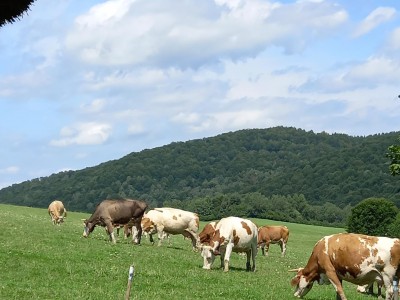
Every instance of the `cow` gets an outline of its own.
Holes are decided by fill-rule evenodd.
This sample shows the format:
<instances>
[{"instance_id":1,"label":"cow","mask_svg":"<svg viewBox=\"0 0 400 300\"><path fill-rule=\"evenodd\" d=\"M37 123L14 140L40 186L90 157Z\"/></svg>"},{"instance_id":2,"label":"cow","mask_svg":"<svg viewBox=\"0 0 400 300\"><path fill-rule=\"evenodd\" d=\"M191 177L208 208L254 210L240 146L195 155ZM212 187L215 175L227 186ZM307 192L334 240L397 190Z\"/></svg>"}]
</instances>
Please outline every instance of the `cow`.
<instances>
[{"instance_id":1,"label":"cow","mask_svg":"<svg viewBox=\"0 0 400 300\"><path fill-rule=\"evenodd\" d=\"M127 224L131 221L133 221L138 233L132 236L133 243L140 244L142 231L141 222L143 215L148 206L144 201L128 199L120 199L118 200L104 200L96 206L95 212L93 213L89 219L84 220L84 228L83 237L88 237L97 225L105 227L110 239L114 243L116 243L113 230L115 225L123 225Z\"/></svg>"},{"instance_id":2,"label":"cow","mask_svg":"<svg viewBox=\"0 0 400 300\"><path fill-rule=\"evenodd\" d=\"M51 202L48 208L48 213L50 216L53 223L53 225L59 225L64 222L64 218L68 217L67 216L67 211L64 206L62 202L58 200L53 200L55 201Z\"/></svg>"},{"instance_id":3,"label":"cow","mask_svg":"<svg viewBox=\"0 0 400 300\"><path fill-rule=\"evenodd\" d=\"M308 293L312 287L314 282L321 284L333 284L337 293L336 299L347 300L343 290L342 281L344 280L357 285L364 285L369 284L375 281L380 281L384 283L386 290L386 300L392 299L393 295L393 289L392 282L395 275L399 277L400 271L398 267L400 263L400 240L395 238L369 236L360 234L346 233L341 233L323 237L317 242L314 248L306 266L302 268L291 270L297 272L296 276L291 280L291 284L296 287L295 294L296 297L302 297Z\"/></svg>"},{"instance_id":4,"label":"cow","mask_svg":"<svg viewBox=\"0 0 400 300\"><path fill-rule=\"evenodd\" d=\"M281 251L281 256L283 257L285 256L287 243L289 236L289 229L285 226L263 226L258 228L258 245L261 249L263 256L268 256L270 244L279 244Z\"/></svg>"},{"instance_id":5,"label":"cow","mask_svg":"<svg viewBox=\"0 0 400 300\"><path fill-rule=\"evenodd\" d=\"M201 255L203 258L203 269L210 269L215 259L215 255L220 255L221 263L221 267L225 272L229 272L229 266L230 256L232 252L244 252L247 254L246 271L255 271L256 269L255 259L257 252L257 246L258 230L256 225L252 221L245 219L231 216L220 220L215 226L215 230L211 238L208 242L208 245L201 245ZM250 259L252 259L253 266L251 268Z\"/></svg>"},{"instance_id":6,"label":"cow","mask_svg":"<svg viewBox=\"0 0 400 300\"><path fill-rule=\"evenodd\" d=\"M170 234L173 235L180 234L191 239L194 252L197 251L199 243L198 237L199 221L199 216L195 213L175 208L164 207L162 208L155 208L147 212L143 218L141 224L144 232L148 232L150 241L154 244L154 241L152 235L157 233L159 241L157 245L161 246L162 240Z\"/></svg>"}]
</instances>

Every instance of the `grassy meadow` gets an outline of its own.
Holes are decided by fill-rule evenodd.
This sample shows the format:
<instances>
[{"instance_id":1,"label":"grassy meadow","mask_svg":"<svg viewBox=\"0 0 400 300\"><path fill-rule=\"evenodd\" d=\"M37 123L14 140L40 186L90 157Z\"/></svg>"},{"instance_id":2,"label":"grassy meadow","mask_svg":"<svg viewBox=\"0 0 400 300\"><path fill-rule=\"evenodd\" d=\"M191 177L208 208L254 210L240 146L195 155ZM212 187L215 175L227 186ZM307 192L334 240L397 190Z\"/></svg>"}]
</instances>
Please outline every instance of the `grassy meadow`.
<instances>
[{"instance_id":1,"label":"grassy meadow","mask_svg":"<svg viewBox=\"0 0 400 300\"><path fill-rule=\"evenodd\" d=\"M219 267L220 262L218 257L211 270L202 270L202 256L192 251L191 242L180 236L171 236L172 245L164 244L160 247L152 246L147 239L143 237L141 246L132 245L131 240L124 240L122 231L116 245L110 243L103 227L97 227L87 240L82 237L83 227L81 219L89 217L89 214L69 212L64 224L57 226L53 225L45 209L41 209L6 205L0 205L0 299L124 299L127 286L129 265L134 264L135 270L130 299L296 299L289 281L294 274L287 270L305 265L314 245L322 236L344 231L340 228L331 228L256 219L256 225L275 224L283 224L289 227L290 233L286 257L280 257L280 247L271 244L269 257L262 257L260 250L256 260L257 272L245 272L246 257L235 254L231 256L230 271L224 274ZM335 292L333 286L320 286L316 284L305 298L314 300L335 299ZM375 299L371 296L358 294L354 285L345 283L345 293L349 299ZM200 231L206 223L202 222Z\"/></svg>"}]
</instances>

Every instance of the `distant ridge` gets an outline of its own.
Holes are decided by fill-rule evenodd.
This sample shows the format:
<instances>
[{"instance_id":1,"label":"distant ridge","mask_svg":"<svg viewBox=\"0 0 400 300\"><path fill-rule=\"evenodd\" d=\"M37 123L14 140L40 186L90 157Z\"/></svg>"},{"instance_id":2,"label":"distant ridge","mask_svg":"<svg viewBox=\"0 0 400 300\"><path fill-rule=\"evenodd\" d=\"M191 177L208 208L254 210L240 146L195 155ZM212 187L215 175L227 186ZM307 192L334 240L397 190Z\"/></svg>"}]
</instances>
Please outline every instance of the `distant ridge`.
<instances>
[{"instance_id":1,"label":"distant ridge","mask_svg":"<svg viewBox=\"0 0 400 300\"><path fill-rule=\"evenodd\" d=\"M37 207L46 207L54 199L62 199L68 209L74 211L91 211L100 200L115 197L139 198L145 200L153 207L176 201L183 203L197 198L234 193L242 194L259 193L264 196L302 194L310 205L321 205L331 203L342 208L348 205L352 206L368 197L383 197L400 204L400 190L399 179L390 175L388 169L389 161L385 156L388 146L395 144L400 132L395 132L358 137L341 134L316 133L290 127L276 127L265 129L249 129L221 134L213 137L173 143L164 146L131 153L117 160L105 162L97 166L75 171L63 172L17 184L0 190L0 203Z\"/></svg>"}]
</instances>

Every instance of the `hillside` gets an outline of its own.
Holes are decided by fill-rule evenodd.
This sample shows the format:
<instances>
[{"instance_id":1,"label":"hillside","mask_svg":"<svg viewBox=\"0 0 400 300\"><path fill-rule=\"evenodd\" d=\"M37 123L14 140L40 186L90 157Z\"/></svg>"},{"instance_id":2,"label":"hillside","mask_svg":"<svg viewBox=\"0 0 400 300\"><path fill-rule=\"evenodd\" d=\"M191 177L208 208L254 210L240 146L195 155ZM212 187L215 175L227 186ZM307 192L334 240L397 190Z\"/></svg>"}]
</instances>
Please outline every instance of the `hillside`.
<instances>
[{"instance_id":1,"label":"hillside","mask_svg":"<svg viewBox=\"0 0 400 300\"><path fill-rule=\"evenodd\" d=\"M14 185L0 190L0 203L5 203L35 207L46 207L54 199L62 199L69 210L90 212L100 200L113 197L128 197L146 200L152 206L172 205L195 210L206 210L209 219L231 213L267 218L279 219L283 218L288 221L318 220L324 223L335 223L342 224L350 207L368 197L384 197L400 204L399 179L390 175L388 169L389 160L385 157L388 146L394 144L400 133L396 132L362 137L354 137L342 134L316 133L293 128L275 127L276 128L243 130L222 134L214 137L175 143L160 147L130 154L120 159L106 162L97 166L76 171L63 172ZM321 217L320 213L341 215L339 219L328 221ZM284 209L296 211L287 213L283 213ZM289 207L282 209L281 204Z\"/></svg>"}]
</instances>

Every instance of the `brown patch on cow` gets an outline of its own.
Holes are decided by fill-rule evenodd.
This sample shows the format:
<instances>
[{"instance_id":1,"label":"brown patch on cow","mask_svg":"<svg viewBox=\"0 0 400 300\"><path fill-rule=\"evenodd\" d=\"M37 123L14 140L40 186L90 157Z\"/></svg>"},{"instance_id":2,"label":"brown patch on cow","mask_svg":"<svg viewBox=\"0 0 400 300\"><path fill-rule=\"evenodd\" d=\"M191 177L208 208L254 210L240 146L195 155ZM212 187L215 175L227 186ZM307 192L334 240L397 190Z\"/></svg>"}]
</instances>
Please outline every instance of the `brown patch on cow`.
<instances>
[{"instance_id":1,"label":"brown patch on cow","mask_svg":"<svg viewBox=\"0 0 400 300\"><path fill-rule=\"evenodd\" d=\"M251 235L252 234L252 230L251 229L246 222L242 221L241 222L242 226L246 231L248 235Z\"/></svg>"},{"instance_id":2,"label":"brown patch on cow","mask_svg":"<svg viewBox=\"0 0 400 300\"><path fill-rule=\"evenodd\" d=\"M240 239L237 235L236 230L233 230L233 241L235 246L239 243Z\"/></svg>"},{"instance_id":3,"label":"brown patch on cow","mask_svg":"<svg viewBox=\"0 0 400 300\"><path fill-rule=\"evenodd\" d=\"M172 219L173 218L175 220L179 219L176 217L178 216L173 215Z\"/></svg>"},{"instance_id":4,"label":"brown patch on cow","mask_svg":"<svg viewBox=\"0 0 400 300\"><path fill-rule=\"evenodd\" d=\"M206 224L202 231L200 232L199 236L200 242L204 244L204 243L208 244L210 243L213 236L215 232L215 228L210 224ZM198 219L196 219L197 224L198 223Z\"/></svg>"}]
</instances>

